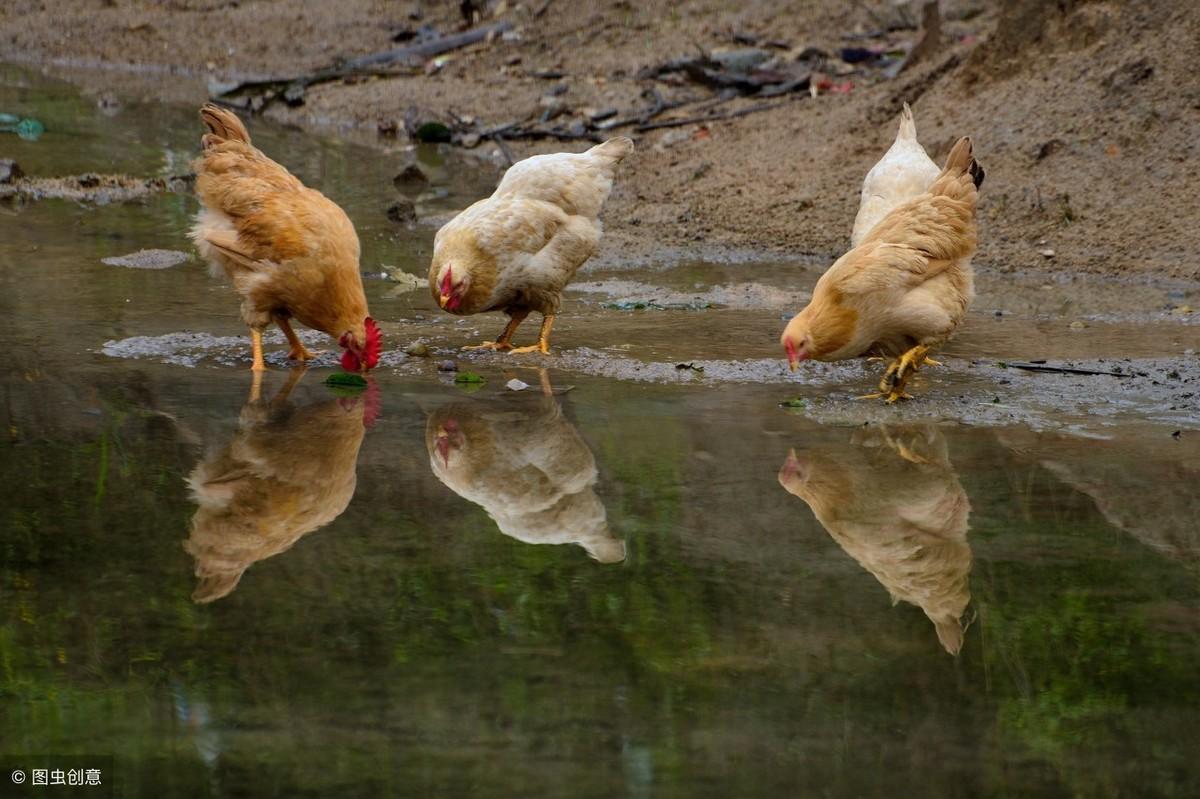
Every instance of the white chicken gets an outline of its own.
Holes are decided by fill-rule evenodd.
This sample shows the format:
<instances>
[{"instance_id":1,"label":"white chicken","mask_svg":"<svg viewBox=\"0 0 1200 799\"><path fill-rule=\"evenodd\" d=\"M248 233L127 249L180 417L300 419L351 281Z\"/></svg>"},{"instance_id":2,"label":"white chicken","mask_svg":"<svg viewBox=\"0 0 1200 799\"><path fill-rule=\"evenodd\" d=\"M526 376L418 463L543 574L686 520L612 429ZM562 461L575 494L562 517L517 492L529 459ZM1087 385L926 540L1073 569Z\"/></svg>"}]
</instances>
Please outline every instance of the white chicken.
<instances>
[{"instance_id":1,"label":"white chicken","mask_svg":"<svg viewBox=\"0 0 1200 799\"><path fill-rule=\"evenodd\" d=\"M516 353L549 352L549 337L564 289L580 267L597 251L602 231L598 215L612 188L616 165L633 150L632 140L619 136L580 154L560 153L531 157L511 166L492 196L474 203L437 232L429 275L430 290L442 309L459 316L501 310L511 318L499 338L467 349L491 349ZM532 310L543 314L538 344L514 349L510 341L519 326Z\"/></svg>"},{"instance_id":2,"label":"white chicken","mask_svg":"<svg viewBox=\"0 0 1200 799\"><path fill-rule=\"evenodd\" d=\"M926 192L941 172L941 168L931 160L917 138L915 122L910 106L904 102L896 139L883 157L873 166L864 179L859 207L851 236L851 248L857 247L871 230L898 205Z\"/></svg>"}]
</instances>

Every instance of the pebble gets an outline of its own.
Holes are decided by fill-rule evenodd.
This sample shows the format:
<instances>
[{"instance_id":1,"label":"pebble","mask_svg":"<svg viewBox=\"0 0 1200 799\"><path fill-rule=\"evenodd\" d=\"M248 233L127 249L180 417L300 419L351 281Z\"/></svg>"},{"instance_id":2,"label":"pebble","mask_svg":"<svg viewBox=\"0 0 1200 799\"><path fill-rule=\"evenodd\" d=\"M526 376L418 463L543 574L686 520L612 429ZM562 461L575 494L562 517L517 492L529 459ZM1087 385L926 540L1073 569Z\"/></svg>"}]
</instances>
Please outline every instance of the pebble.
<instances>
[{"instance_id":1,"label":"pebble","mask_svg":"<svg viewBox=\"0 0 1200 799\"><path fill-rule=\"evenodd\" d=\"M458 370L457 364L451 360L446 360L438 363L438 371L445 372L457 372Z\"/></svg>"},{"instance_id":2,"label":"pebble","mask_svg":"<svg viewBox=\"0 0 1200 799\"><path fill-rule=\"evenodd\" d=\"M1048 258L1054 258L1056 254L1054 249L1047 248L1040 250L1040 253L1043 257Z\"/></svg>"},{"instance_id":3,"label":"pebble","mask_svg":"<svg viewBox=\"0 0 1200 799\"><path fill-rule=\"evenodd\" d=\"M428 346L420 342L416 342L406 347L404 351L407 355L415 357L429 357L430 353Z\"/></svg>"},{"instance_id":4,"label":"pebble","mask_svg":"<svg viewBox=\"0 0 1200 799\"><path fill-rule=\"evenodd\" d=\"M530 385L520 380L515 378L508 381L505 385L509 390L516 391L522 391L528 389Z\"/></svg>"},{"instance_id":5,"label":"pebble","mask_svg":"<svg viewBox=\"0 0 1200 799\"><path fill-rule=\"evenodd\" d=\"M1087 325L1085 322L1076 320L1070 323L1069 328L1074 329L1083 329L1087 327Z\"/></svg>"}]
</instances>

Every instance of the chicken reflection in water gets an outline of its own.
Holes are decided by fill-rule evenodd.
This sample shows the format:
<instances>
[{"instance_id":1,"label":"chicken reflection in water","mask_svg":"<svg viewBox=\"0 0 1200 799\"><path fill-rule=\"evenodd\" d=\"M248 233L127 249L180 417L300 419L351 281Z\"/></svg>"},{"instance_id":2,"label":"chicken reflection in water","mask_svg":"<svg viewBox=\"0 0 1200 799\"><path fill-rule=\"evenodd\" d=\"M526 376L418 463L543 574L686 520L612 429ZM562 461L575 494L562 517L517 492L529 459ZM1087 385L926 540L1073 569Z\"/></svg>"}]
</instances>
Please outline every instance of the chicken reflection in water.
<instances>
[{"instance_id":1,"label":"chicken reflection in water","mask_svg":"<svg viewBox=\"0 0 1200 799\"><path fill-rule=\"evenodd\" d=\"M255 374L250 396L240 415L238 432L224 449L203 460L187 479L194 499L198 505L184 549L195 558L195 574L200 580L191 598L198 603L212 602L233 592L246 569L257 562L288 550L302 537L330 523L346 509L356 488L356 462L365 431L379 412L379 388L372 382L362 395L318 401L298 407L288 398L305 370L297 368L290 373L286 384L269 402L261 397L261 373Z\"/></svg>"},{"instance_id":2,"label":"chicken reflection in water","mask_svg":"<svg viewBox=\"0 0 1200 799\"><path fill-rule=\"evenodd\" d=\"M778 476L781 486L807 503L833 539L888 590L894 603L902 600L921 608L934 625L941 645L952 655L960 652L965 629L962 620L970 600L968 580L972 557L967 538L970 503L949 460L945 437L933 425L902 429L864 428L855 432L849 445L790 452Z\"/></svg>"},{"instance_id":3,"label":"chicken reflection in water","mask_svg":"<svg viewBox=\"0 0 1200 799\"><path fill-rule=\"evenodd\" d=\"M484 508L505 535L530 544L578 544L600 563L617 563L625 560L625 541L612 536L607 526L605 509L594 490L598 475L594 454L563 413L543 369L540 395L531 390L485 401L457 401L437 409L427 418L426 441L433 473L456 494Z\"/></svg>"}]
</instances>

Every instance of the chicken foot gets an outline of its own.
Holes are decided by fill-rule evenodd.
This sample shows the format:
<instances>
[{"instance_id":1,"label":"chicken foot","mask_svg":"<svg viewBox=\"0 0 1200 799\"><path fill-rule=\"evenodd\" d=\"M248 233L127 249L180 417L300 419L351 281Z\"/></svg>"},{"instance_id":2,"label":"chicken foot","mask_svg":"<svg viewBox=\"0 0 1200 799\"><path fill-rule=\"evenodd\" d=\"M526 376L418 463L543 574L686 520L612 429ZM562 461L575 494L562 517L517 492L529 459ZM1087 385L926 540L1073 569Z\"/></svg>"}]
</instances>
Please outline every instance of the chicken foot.
<instances>
[{"instance_id":1,"label":"chicken foot","mask_svg":"<svg viewBox=\"0 0 1200 799\"><path fill-rule=\"evenodd\" d=\"M927 357L930 347L923 345L916 345L894 360L888 367L879 385L879 391L862 397L862 399L870 399L883 398L887 404L892 404L899 400L913 398L905 389L908 381L921 365L928 363L940 365Z\"/></svg>"},{"instance_id":2,"label":"chicken foot","mask_svg":"<svg viewBox=\"0 0 1200 799\"><path fill-rule=\"evenodd\" d=\"M252 350L252 371L257 372L263 372L266 368L263 358L262 330L251 328Z\"/></svg>"},{"instance_id":3,"label":"chicken foot","mask_svg":"<svg viewBox=\"0 0 1200 799\"><path fill-rule=\"evenodd\" d=\"M522 354L536 352L543 354L549 354L549 338L555 316L552 314L544 315L537 343L529 346L515 348L511 350L511 354Z\"/></svg>"},{"instance_id":4,"label":"chicken foot","mask_svg":"<svg viewBox=\"0 0 1200 799\"><path fill-rule=\"evenodd\" d=\"M506 351L512 350L511 340L519 326L528 315L530 311L514 311L502 334L493 342L487 341L477 345L465 345L462 350L483 350Z\"/></svg>"}]
</instances>

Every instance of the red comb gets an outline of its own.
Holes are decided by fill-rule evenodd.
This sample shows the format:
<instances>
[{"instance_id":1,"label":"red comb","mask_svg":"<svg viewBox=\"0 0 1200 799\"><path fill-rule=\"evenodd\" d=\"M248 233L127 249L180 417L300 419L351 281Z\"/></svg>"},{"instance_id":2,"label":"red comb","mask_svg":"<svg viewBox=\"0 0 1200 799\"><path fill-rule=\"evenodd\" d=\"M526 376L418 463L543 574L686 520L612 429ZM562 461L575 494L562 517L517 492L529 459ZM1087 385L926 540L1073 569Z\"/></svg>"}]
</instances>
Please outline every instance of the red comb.
<instances>
[{"instance_id":1,"label":"red comb","mask_svg":"<svg viewBox=\"0 0 1200 799\"><path fill-rule=\"evenodd\" d=\"M363 350L363 357L365 361L366 369L374 368L378 363L382 347L382 335L380 330L374 321L371 317L366 317L365 322L366 341Z\"/></svg>"},{"instance_id":2,"label":"red comb","mask_svg":"<svg viewBox=\"0 0 1200 799\"><path fill-rule=\"evenodd\" d=\"M448 268L443 279L441 286L441 293L444 295L450 295L452 288L452 284L451 280L452 270Z\"/></svg>"}]
</instances>

